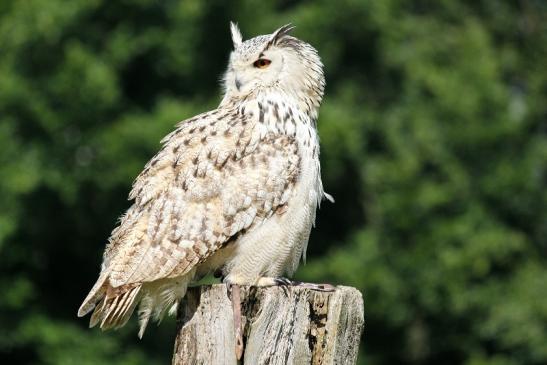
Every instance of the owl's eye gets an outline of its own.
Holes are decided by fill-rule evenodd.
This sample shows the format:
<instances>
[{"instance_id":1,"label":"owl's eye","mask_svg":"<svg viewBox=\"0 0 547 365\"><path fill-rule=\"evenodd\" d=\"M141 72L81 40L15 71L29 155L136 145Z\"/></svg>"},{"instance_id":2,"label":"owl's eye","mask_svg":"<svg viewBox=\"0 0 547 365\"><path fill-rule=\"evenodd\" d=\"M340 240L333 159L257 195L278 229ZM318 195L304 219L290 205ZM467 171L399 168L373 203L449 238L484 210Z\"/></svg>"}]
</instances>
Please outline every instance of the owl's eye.
<instances>
[{"instance_id":1,"label":"owl's eye","mask_svg":"<svg viewBox=\"0 0 547 365\"><path fill-rule=\"evenodd\" d=\"M263 69L268 67L271 63L271 61L267 59L262 59L264 58L256 60L253 64L254 67L257 68Z\"/></svg>"}]
</instances>

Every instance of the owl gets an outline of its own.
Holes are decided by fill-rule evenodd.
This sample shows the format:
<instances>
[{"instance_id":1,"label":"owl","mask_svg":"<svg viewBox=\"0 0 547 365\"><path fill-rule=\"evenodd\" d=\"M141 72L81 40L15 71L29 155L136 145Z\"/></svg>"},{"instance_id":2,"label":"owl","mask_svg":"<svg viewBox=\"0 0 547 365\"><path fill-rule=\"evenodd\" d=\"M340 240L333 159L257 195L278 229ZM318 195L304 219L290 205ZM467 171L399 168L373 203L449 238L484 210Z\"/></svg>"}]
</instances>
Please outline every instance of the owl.
<instances>
[{"instance_id":1,"label":"owl","mask_svg":"<svg viewBox=\"0 0 547 365\"><path fill-rule=\"evenodd\" d=\"M83 316L91 312L90 326L98 325L103 329L117 328L125 324L137 306L141 337L151 317L158 321L167 313L174 313L189 284L214 271L228 284L265 286L296 284L282 277L294 273L305 254L310 233L320 201L329 195L324 193L320 176L319 143L316 125L325 85L323 66L316 50L310 45L290 35L291 26L286 25L269 34L243 41L238 26L231 22L231 33L234 47L223 80L224 96L217 108L181 122L162 141L162 148L146 165L135 181L129 196L133 203L113 231L105 249L99 277L81 306L77 315Z\"/></svg>"}]
</instances>

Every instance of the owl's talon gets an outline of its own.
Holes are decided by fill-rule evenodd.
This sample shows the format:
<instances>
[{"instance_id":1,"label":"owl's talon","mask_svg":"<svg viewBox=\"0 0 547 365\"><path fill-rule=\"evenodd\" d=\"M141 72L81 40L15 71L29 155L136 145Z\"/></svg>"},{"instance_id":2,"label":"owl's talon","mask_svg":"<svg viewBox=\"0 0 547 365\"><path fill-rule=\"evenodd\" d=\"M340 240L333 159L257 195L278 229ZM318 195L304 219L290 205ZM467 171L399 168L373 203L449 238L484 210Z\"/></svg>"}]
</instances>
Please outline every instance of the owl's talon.
<instances>
[{"instance_id":1,"label":"owl's talon","mask_svg":"<svg viewBox=\"0 0 547 365\"><path fill-rule=\"evenodd\" d=\"M290 286L294 285L295 282L287 278L283 277L276 277L278 278L274 278L274 283L278 286Z\"/></svg>"}]
</instances>

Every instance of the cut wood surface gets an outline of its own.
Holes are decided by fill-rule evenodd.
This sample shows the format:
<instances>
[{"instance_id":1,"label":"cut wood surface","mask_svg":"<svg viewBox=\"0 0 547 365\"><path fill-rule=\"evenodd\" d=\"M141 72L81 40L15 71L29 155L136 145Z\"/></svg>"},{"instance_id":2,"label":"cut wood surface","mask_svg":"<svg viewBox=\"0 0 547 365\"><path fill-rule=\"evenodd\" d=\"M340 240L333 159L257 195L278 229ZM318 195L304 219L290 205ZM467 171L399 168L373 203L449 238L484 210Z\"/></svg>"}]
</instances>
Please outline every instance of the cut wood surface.
<instances>
[{"instance_id":1,"label":"cut wood surface","mask_svg":"<svg viewBox=\"0 0 547 365\"><path fill-rule=\"evenodd\" d=\"M321 292L294 286L287 287L241 287L241 303L244 349L240 364L270 364L274 365L307 364L345 364L352 365L356 363L360 339L364 324L364 311L362 295L356 288L340 286L331 292ZM232 304L228 295L227 286L223 284L190 288L177 313L177 333L172 364L213 364L228 365L237 364L235 346L235 336Z\"/></svg>"}]
</instances>

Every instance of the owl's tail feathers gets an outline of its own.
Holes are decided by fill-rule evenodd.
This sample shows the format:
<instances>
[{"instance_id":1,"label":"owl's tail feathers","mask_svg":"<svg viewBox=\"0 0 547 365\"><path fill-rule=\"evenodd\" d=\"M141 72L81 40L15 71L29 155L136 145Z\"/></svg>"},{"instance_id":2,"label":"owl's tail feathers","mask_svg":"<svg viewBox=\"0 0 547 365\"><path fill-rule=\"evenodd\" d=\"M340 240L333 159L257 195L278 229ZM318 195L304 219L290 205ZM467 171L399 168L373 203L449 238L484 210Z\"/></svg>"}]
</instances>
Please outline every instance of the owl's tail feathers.
<instances>
[{"instance_id":1,"label":"owl's tail feathers","mask_svg":"<svg viewBox=\"0 0 547 365\"><path fill-rule=\"evenodd\" d=\"M134 310L139 300L138 295L141 289L141 284L136 283L115 288L111 287L104 279L99 278L98 282L91 291L80 308L77 316L84 316L94 308L90 321L90 327L95 327L98 323L102 330L106 330L114 328L118 328L126 324Z\"/></svg>"},{"instance_id":2,"label":"owl's tail feathers","mask_svg":"<svg viewBox=\"0 0 547 365\"><path fill-rule=\"evenodd\" d=\"M136 285L119 291L121 288L115 288L110 294L108 289L106 294L103 298L93 313L90 320L90 328L100 323L100 328L103 330L122 327L127 322L134 310L139 300L138 295L142 285Z\"/></svg>"},{"instance_id":3,"label":"owl's tail feathers","mask_svg":"<svg viewBox=\"0 0 547 365\"><path fill-rule=\"evenodd\" d=\"M106 288L107 286L106 282L107 276L106 274L101 274L97 281L90 291L86 298L84 300L78 311L78 317L82 317L86 315L94 309L96 305L104 296L106 292Z\"/></svg>"}]
</instances>

